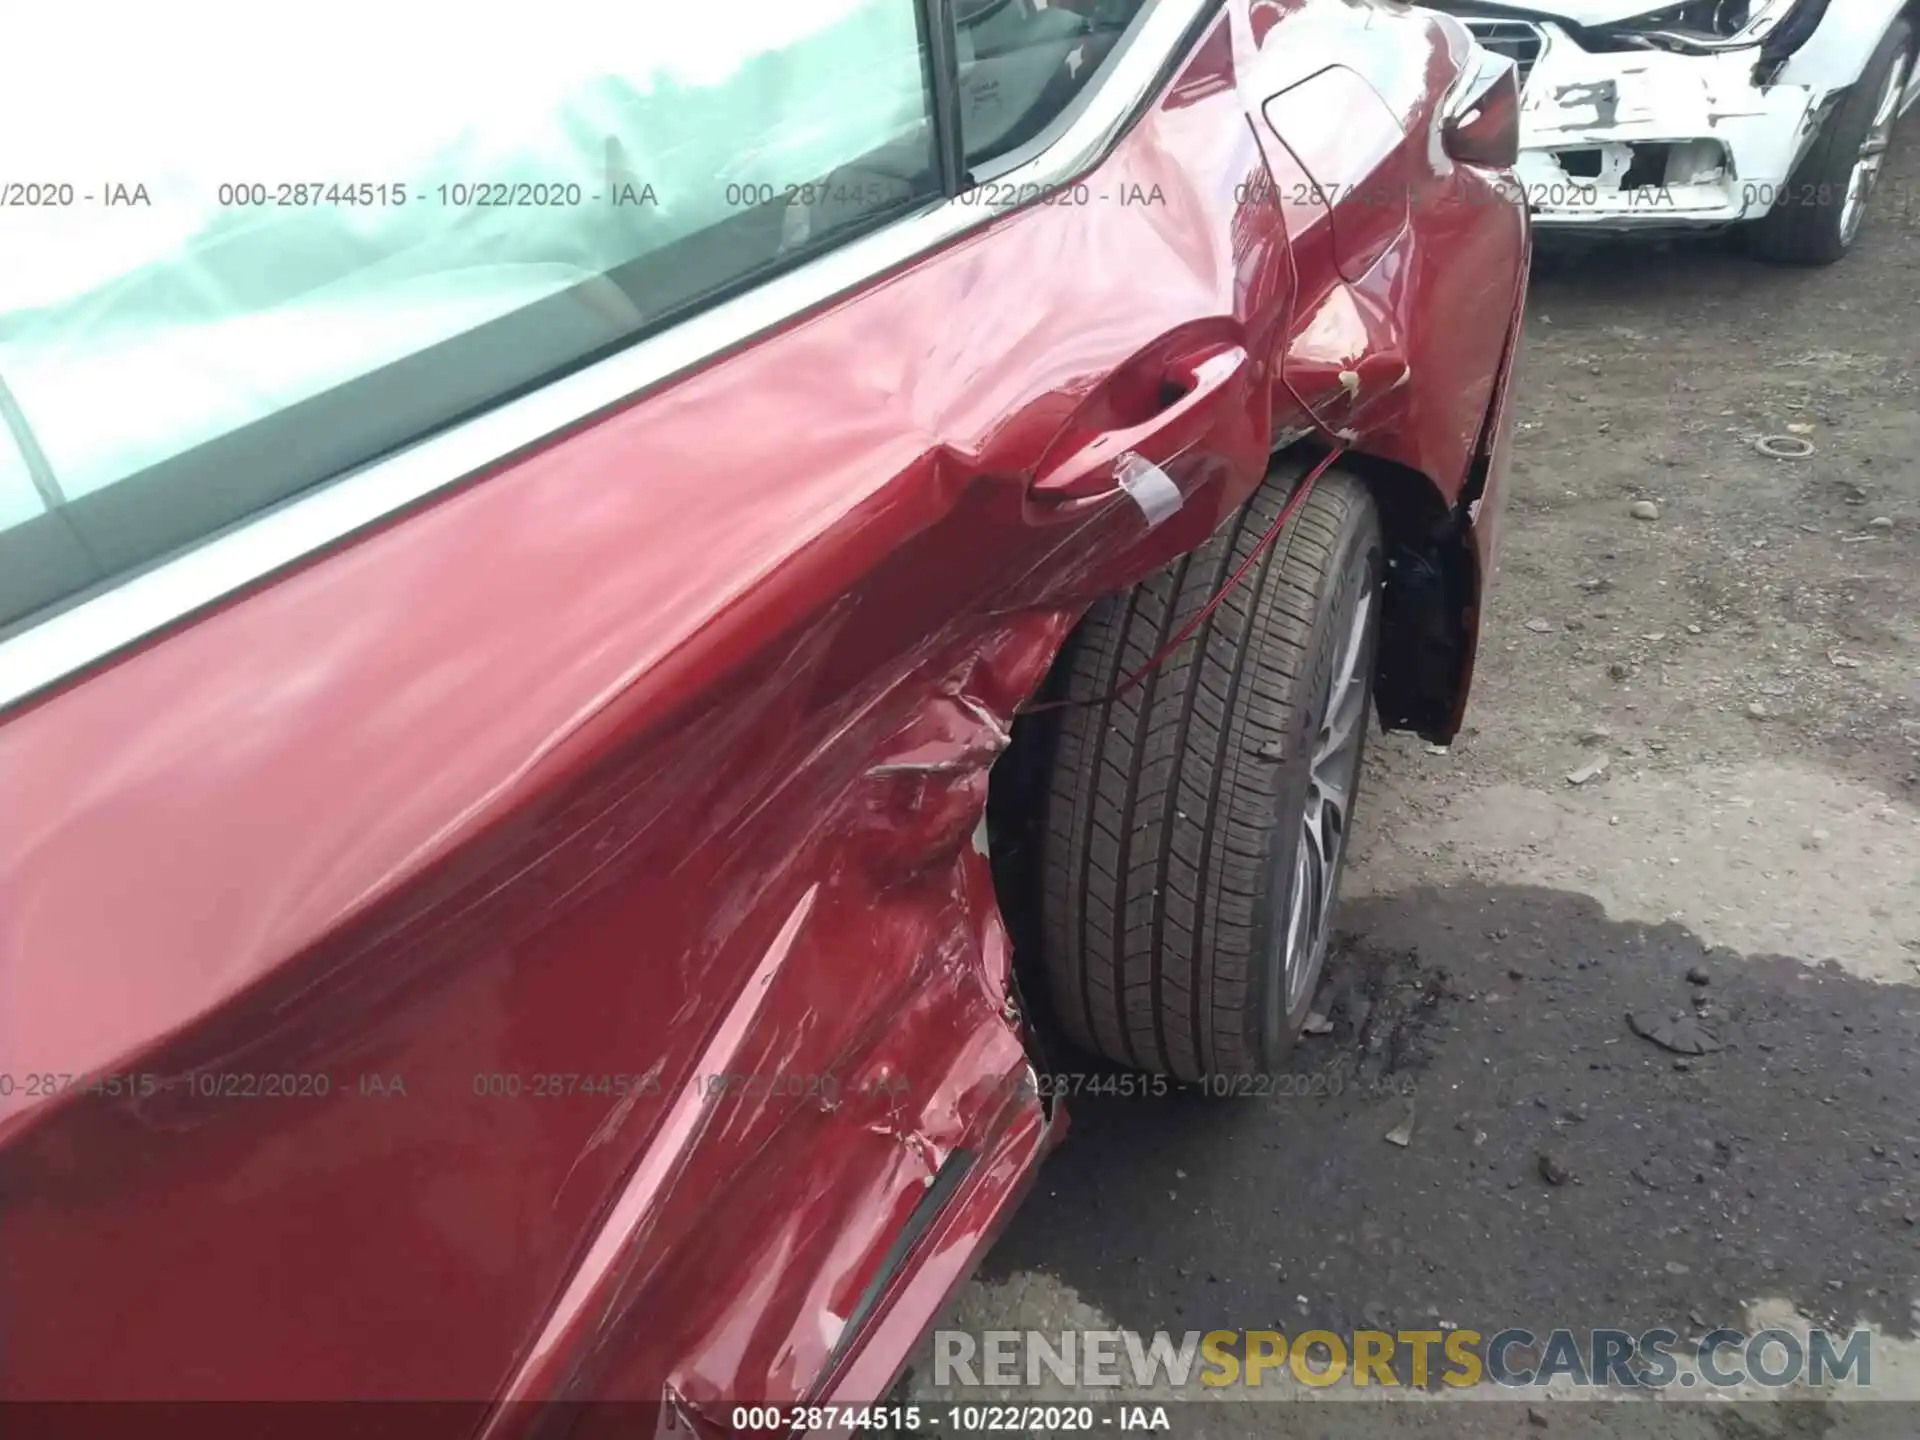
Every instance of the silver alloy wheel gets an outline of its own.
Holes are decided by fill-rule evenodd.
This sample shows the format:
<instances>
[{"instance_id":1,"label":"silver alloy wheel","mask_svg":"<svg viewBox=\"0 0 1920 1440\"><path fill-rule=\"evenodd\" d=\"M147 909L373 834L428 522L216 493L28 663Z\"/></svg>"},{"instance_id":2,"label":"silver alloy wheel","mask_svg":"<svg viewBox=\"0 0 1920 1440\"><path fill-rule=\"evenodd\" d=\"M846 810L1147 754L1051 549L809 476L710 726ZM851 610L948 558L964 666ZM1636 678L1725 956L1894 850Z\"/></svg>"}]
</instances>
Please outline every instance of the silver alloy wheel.
<instances>
[{"instance_id":1,"label":"silver alloy wheel","mask_svg":"<svg viewBox=\"0 0 1920 1440\"><path fill-rule=\"evenodd\" d=\"M1360 668L1366 649L1375 596L1371 585L1362 594L1337 653L1323 719L1311 755L1300 842L1296 848L1284 958L1285 1014L1292 1014L1316 982L1324 956L1365 731L1368 685Z\"/></svg>"},{"instance_id":2,"label":"silver alloy wheel","mask_svg":"<svg viewBox=\"0 0 1920 1440\"><path fill-rule=\"evenodd\" d=\"M1885 165L1900 101L1905 89L1910 61L1903 57L1894 64L1850 177L1840 219L1841 240L1844 245L1851 247L1863 220L1868 202L1876 188Z\"/></svg>"}]
</instances>

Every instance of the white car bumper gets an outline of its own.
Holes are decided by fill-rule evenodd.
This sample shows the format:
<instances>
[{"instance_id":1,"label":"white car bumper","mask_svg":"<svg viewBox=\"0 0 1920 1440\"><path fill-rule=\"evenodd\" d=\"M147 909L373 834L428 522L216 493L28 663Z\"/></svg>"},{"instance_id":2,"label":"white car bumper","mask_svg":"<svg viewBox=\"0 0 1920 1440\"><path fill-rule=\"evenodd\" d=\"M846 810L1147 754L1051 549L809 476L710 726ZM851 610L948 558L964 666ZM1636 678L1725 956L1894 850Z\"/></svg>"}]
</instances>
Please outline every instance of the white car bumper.
<instances>
[{"instance_id":1,"label":"white car bumper","mask_svg":"<svg viewBox=\"0 0 1920 1440\"><path fill-rule=\"evenodd\" d=\"M1753 84L1754 50L1695 57L1652 50L1609 53L1587 52L1551 22L1466 20L1488 48L1517 57L1524 75L1518 176L1539 226L1626 229L1719 226L1764 215L1784 193L1794 165L1819 125L1825 97L1803 86L1776 84L1764 90Z\"/></svg>"}]
</instances>

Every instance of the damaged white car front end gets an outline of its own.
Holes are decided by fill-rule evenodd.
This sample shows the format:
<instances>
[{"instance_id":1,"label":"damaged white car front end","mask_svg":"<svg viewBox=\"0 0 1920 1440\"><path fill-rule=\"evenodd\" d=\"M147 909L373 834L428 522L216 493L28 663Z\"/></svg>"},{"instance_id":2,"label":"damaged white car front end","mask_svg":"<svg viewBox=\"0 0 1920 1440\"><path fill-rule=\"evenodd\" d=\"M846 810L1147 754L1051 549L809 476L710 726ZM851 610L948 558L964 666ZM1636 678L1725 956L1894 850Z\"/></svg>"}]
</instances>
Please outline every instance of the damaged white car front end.
<instances>
[{"instance_id":1,"label":"damaged white car front end","mask_svg":"<svg viewBox=\"0 0 1920 1440\"><path fill-rule=\"evenodd\" d=\"M1545 0L1517 3L1442 0L1434 6L1460 18L1483 45L1516 61L1523 88L1521 154L1516 172L1540 226L1622 230L1717 227L1761 219L1779 206L1814 203L1795 190L1813 180L1828 188L1863 181L1856 213L1877 178L1894 117L1920 99L1920 70L1912 64L1914 0L1713 0L1653 6L1646 0ZM1851 92L1865 82L1887 92L1873 97L1876 121L1856 143L1844 180L1807 171L1825 129L1834 124ZM1876 74L1883 53L1901 51L1890 72ZM1838 212L1848 208L1844 195L1823 193Z\"/></svg>"}]
</instances>

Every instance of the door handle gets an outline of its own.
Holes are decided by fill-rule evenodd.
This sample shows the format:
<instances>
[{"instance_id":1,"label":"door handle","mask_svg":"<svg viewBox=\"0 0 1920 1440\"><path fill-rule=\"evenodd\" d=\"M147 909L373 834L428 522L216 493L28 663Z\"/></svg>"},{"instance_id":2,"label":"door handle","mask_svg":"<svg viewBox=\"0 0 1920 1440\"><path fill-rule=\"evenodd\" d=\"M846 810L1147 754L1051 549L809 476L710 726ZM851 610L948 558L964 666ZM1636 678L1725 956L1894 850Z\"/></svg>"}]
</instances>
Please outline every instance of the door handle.
<instances>
[{"instance_id":1,"label":"door handle","mask_svg":"<svg viewBox=\"0 0 1920 1440\"><path fill-rule=\"evenodd\" d=\"M1100 500L1120 492L1119 464L1134 454L1163 466L1191 446L1213 422L1211 402L1234 385L1247 367L1249 356L1243 345L1215 345L1200 355L1167 364L1160 393L1167 397L1150 417L1129 427L1102 431L1058 457L1047 456L1029 489L1033 500L1053 505Z\"/></svg>"}]
</instances>

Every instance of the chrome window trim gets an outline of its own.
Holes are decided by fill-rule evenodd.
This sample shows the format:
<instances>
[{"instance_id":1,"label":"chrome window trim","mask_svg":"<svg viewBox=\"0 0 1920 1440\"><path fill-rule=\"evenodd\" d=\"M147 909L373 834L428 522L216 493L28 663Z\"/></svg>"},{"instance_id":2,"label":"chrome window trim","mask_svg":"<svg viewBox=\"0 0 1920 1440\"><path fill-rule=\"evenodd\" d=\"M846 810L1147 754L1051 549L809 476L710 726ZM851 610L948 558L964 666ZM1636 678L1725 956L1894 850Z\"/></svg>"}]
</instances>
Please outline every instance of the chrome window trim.
<instances>
[{"instance_id":1,"label":"chrome window trim","mask_svg":"<svg viewBox=\"0 0 1920 1440\"><path fill-rule=\"evenodd\" d=\"M1016 207L1010 198L997 204L951 199L928 211L894 222L600 361L332 480L0 640L0 710L13 705L159 631L414 504L497 466L675 376L829 302ZM1007 197L1074 180L1100 160L1163 81L1163 72L1183 40L1218 0L1150 0L1137 32L1112 56L1110 71L1094 85L1084 109L1046 151L996 178L989 193Z\"/></svg>"}]
</instances>

